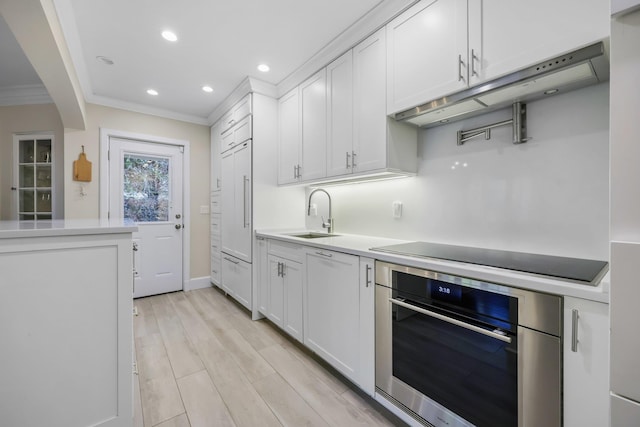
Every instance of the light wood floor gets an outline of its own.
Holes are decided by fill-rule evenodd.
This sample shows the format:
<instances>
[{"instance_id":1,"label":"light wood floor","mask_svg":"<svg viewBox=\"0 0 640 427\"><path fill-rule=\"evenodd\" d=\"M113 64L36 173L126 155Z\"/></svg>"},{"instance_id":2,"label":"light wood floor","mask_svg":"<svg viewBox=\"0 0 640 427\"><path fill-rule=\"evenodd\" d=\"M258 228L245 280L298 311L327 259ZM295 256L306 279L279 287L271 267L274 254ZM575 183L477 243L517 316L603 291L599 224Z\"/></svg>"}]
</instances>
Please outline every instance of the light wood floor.
<instances>
[{"instance_id":1,"label":"light wood floor","mask_svg":"<svg viewBox=\"0 0 640 427\"><path fill-rule=\"evenodd\" d=\"M134 300L140 314L134 318L134 333L138 373L136 384L135 425L144 427L259 426L387 426L404 424L371 399L357 391L350 384L267 321L251 321L249 313L215 288L186 291Z\"/></svg>"}]
</instances>

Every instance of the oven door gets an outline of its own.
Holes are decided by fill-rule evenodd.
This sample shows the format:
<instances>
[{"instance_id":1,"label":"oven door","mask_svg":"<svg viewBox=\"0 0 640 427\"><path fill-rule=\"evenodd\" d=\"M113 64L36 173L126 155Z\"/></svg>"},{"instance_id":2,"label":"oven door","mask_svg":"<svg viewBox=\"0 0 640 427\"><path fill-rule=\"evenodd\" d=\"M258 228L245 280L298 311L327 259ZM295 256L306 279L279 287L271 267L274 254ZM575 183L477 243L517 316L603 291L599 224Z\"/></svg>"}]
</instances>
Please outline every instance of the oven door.
<instances>
[{"instance_id":1,"label":"oven door","mask_svg":"<svg viewBox=\"0 0 640 427\"><path fill-rule=\"evenodd\" d=\"M377 323L377 358L380 358L376 373L377 386L389 395L435 426L472 426L513 427L518 425L518 369L517 338L515 334L497 333L475 324L465 322L424 306L418 306L392 296L392 289L376 286L376 300L388 302L379 304L377 316L381 321Z\"/></svg>"},{"instance_id":2,"label":"oven door","mask_svg":"<svg viewBox=\"0 0 640 427\"><path fill-rule=\"evenodd\" d=\"M392 288L393 272L390 264L376 263L376 391L437 427L472 426L484 427L561 426L560 380L561 376L561 338L521 326L494 329L468 316L458 316L425 299L415 298ZM490 284L483 292L503 298L508 296L511 310L515 308L521 321L531 316L522 309L527 301L533 307L541 307L533 293ZM402 277L415 272L412 268L399 266ZM433 282L438 282L438 274L428 273ZM499 289L505 293L499 295L492 293ZM478 311L487 310L487 304L479 304L485 306ZM485 302L492 301L493 297L488 296ZM442 287L447 288L447 282L442 282Z\"/></svg>"}]
</instances>

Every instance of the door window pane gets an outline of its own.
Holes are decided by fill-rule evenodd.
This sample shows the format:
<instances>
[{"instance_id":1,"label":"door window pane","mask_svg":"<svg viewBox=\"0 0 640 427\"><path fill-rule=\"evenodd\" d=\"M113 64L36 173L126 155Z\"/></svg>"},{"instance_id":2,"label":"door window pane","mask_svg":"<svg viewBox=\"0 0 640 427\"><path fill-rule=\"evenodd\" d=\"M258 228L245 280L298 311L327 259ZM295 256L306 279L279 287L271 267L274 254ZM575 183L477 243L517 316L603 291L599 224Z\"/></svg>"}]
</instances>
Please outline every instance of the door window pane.
<instances>
[{"instance_id":1,"label":"door window pane","mask_svg":"<svg viewBox=\"0 0 640 427\"><path fill-rule=\"evenodd\" d=\"M124 212L124 218L139 222L169 221L169 159L129 154L124 154L123 194Z\"/></svg>"}]
</instances>

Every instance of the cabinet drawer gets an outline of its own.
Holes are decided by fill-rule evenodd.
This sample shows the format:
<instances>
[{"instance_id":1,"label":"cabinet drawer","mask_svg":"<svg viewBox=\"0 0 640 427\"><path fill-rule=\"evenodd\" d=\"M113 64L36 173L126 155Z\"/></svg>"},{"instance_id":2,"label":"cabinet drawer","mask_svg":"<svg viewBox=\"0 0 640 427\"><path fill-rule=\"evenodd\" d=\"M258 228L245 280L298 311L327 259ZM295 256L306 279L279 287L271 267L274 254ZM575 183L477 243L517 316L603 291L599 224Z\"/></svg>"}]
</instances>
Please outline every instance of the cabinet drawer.
<instances>
[{"instance_id":1,"label":"cabinet drawer","mask_svg":"<svg viewBox=\"0 0 640 427\"><path fill-rule=\"evenodd\" d=\"M249 94L246 96L233 107L233 116L234 124L238 122L247 116L251 114L252 110L251 109L251 95Z\"/></svg>"},{"instance_id":2,"label":"cabinet drawer","mask_svg":"<svg viewBox=\"0 0 640 427\"><path fill-rule=\"evenodd\" d=\"M221 213L221 194L220 192L216 192L212 194L211 199L211 207L210 209L211 213Z\"/></svg>"},{"instance_id":3,"label":"cabinet drawer","mask_svg":"<svg viewBox=\"0 0 640 427\"><path fill-rule=\"evenodd\" d=\"M242 119L251 114L251 95L249 94L237 103L228 111L222 116L221 121L221 132L225 133L224 132L239 123Z\"/></svg>"},{"instance_id":4,"label":"cabinet drawer","mask_svg":"<svg viewBox=\"0 0 640 427\"><path fill-rule=\"evenodd\" d=\"M211 251L212 255L216 253L219 258L221 250L221 246L220 235L216 235L212 234L211 237Z\"/></svg>"},{"instance_id":5,"label":"cabinet drawer","mask_svg":"<svg viewBox=\"0 0 640 427\"><path fill-rule=\"evenodd\" d=\"M268 254L277 256L293 261L298 262L302 262L304 255L302 250L302 246L295 244L288 243L275 240L268 240Z\"/></svg>"},{"instance_id":6,"label":"cabinet drawer","mask_svg":"<svg viewBox=\"0 0 640 427\"><path fill-rule=\"evenodd\" d=\"M221 231L221 214L217 213L213 213L212 215L211 213L211 230L210 230L212 235L220 235Z\"/></svg>"},{"instance_id":7,"label":"cabinet drawer","mask_svg":"<svg viewBox=\"0 0 640 427\"><path fill-rule=\"evenodd\" d=\"M252 138L252 127L251 116L247 116L231 128L224 133L222 135L221 152L224 152Z\"/></svg>"},{"instance_id":8,"label":"cabinet drawer","mask_svg":"<svg viewBox=\"0 0 640 427\"><path fill-rule=\"evenodd\" d=\"M251 122L252 116L247 116L239 122L233 129L234 133L234 143L239 144L247 140L252 138Z\"/></svg>"}]
</instances>

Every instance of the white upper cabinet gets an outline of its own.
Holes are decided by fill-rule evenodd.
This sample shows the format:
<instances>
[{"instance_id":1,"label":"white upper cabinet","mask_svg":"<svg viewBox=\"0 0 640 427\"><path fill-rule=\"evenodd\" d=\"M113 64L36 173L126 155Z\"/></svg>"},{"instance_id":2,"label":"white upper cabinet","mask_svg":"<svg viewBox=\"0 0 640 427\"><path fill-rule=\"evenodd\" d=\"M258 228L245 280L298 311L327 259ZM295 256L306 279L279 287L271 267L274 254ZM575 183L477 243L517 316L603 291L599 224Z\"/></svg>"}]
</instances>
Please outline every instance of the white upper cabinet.
<instances>
[{"instance_id":1,"label":"white upper cabinet","mask_svg":"<svg viewBox=\"0 0 640 427\"><path fill-rule=\"evenodd\" d=\"M280 132L279 146L278 185L312 180L324 177L326 173L327 99L326 90L326 70L323 69L297 87L279 100L279 128Z\"/></svg>"},{"instance_id":2,"label":"white upper cabinet","mask_svg":"<svg viewBox=\"0 0 640 427\"><path fill-rule=\"evenodd\" d=\"M417 147L417 131L415 127L388 119L386 112L386 37L384 27L347 52L295 89L282 97L279 102L280 126L278 185L304 181L318 181L324 178L344 177L374 173L414 173L416 169Z\"/></svg>"},{"instance_id":3,"label":"white upper cabinet","mask_svg":"<svg viewBox=\"0 0 640 427\"><path fill-rule=\"evenodd\" d=\"M579 0L566 0L561 2L545 0L535 2L520 0L423 0L390 22L386 27L388 40L387 63L388 76L387 83L388 96L387 113L392 114L439 98L466 88L606 38L609 34L609 2L605 0L591 0L587 3Z\"/></svg>"},{"instance_id":4,"label":"white upper cabinet","mask_svg":"<svg viewBox=\"0 0 640 427\"><path fill-rule=\"evenodd\" d=\"M387 112L391 114L467 87L467 0L429 0L422 1L399 16L387 25Z\"/></svg>"},{"instance_id":5,"label":"white upper cabinet","mask_svg":"<svg viewBox=\"0 0 640 427\"><path fill-rule=\"evenodd\" d=\"M297 87L279 99L279 134L278 157L278 184L285 184L297 182L299 178L300 158L299 156L301 143L300 112L299 91Z\"/></svg>"},{"instance_id":6,"label":"white upper cabinet","mask_svg":"<svg viewBox=\"0 0 640 427\"><path fill-rule=\"evenodd\" d=\"M301 121L301 163L298 174L300 180L306 181L324 177L326 173L326 107L327 103L326 88L326 70L323 69L300 85Z\"/></svg>"},{"instance_id":7,"label":"white upper cabinet","mask_svg":"<svg viewBox=\"0 0 640 427\"><path fill-rule=\"evenodd\" d=\"M385 28L375 33L353 48L354 88L353 115L354 124L353 139L353 150L355 157L352 161L352 172L357 173L376 170L384 168L394 168L404 170L408 172L415 172L415 166L417 134L412 126L395 123L391 127L387 127L386 104L386 43ZM387 151L393 151L400 156L391 158L387 155Z\"/></svg>"},{"instance_id":8,"label":"white upper cabinet","mask_svg":"<svg viewBox=\"0 0 640 427\"><path fill-rule=\"evenodd\" d=\"M476 57L472 66L478 75L470 76L472 84L491 79L609 37L610 29L609 0L565 0L561 1L547 0L532 1L494 0L469 0L469 56L472 52Z\"/></svg>"},{"instance_id":9,"label":"white upper cabinet","mask_svg":"<svg viewBox=\"0 0 640 427\"><path fill-rule=\"evenodd\" d=\"M353 146L353 58L352 51L350 50L339 58L329 65L326 70L327 84L327 176L335 176L350 173L353 167L353 158L355 154Z\"/></svg>"}]
</instances>

